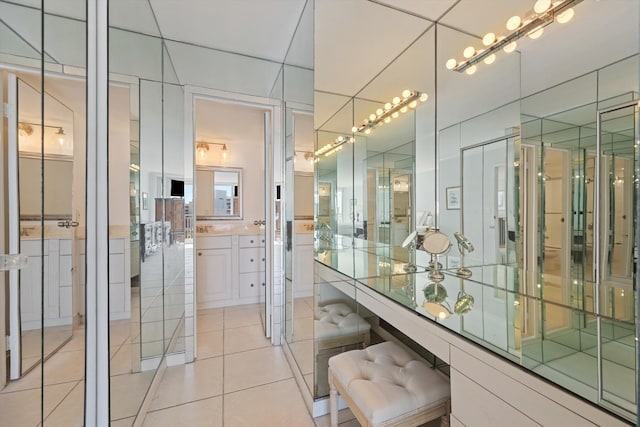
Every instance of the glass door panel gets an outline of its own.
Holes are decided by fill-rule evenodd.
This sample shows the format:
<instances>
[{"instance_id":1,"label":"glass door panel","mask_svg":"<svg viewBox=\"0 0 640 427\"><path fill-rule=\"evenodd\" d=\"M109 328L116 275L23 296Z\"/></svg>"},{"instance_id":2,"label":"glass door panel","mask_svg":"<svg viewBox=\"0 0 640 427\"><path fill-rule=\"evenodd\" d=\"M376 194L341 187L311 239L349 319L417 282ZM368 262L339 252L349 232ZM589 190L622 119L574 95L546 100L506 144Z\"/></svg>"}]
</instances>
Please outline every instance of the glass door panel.
<instances>
[{"instance_id":1,"label":"glass door panel","mask_svg":"<svg viewBox=\"0 0 640 427\"><path fill-rule=\"evenodd\" d=\"M600 164L599 227L600 234L599 279L600 344L599 352L601 375L600 399L632 412L636 411L637 368L635 330L636 319L634 282L635 274L633 267L635 214L635 185L637 174L638 147L636 143L638 120L638 106L636 102L599 113Z\"/></svg>"}]
</instances>

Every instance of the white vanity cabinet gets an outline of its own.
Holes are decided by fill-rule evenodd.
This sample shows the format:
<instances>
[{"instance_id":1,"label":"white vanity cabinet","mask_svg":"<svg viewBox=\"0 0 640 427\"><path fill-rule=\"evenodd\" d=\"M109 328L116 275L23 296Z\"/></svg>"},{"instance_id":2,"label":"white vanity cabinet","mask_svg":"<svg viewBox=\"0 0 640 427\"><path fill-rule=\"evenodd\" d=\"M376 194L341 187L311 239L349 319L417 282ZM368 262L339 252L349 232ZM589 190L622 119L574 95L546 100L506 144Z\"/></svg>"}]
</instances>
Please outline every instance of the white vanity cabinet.
<instances>
[{"instance_id":1,"label":"white vanity cabinet","mask_svg":"<svg viewBox=\"0 0 640 427\"><path fill-rule=\"evenodd\" d=\"M265 235L242 235L196 236L196 289L197 307L200 309L263 302L266 288L265 273Z\"/></svg>"},{"instance_id":2,"label":"white vanity cabinet","mask_svg":"<svg viewBox=\"0 0 640 427\"><path fill-rule=\"evenodd\" d=\"M55 326L71 324L72 320L72 252L70 239L44 239L44 246L39 239L28 240L24 239L21 242L21 252L29 257L27 266L20 270L20 304L21 324L22 330L41 329L41 320L42 288L44 289L44 326ZM44 276L44 286L41 287L41 281Z\"/></svg>"},{"instance_id":3,"label":"white vanity cabinet","mask_svg":"<svg viewBox=\"0 0 640 427\"><path fill-rule=\"evenodd\" d=\"M265 240L264 236L258 235L239 235L238 262L238 298L243 299L249 298L255 300L259 298L263 299L266 285L265 280Z\"/></svg>"},{"instance_id":4,"label":"white vanity cabinet","mask_svg":"<svg viewBox=\"0 0 640 427\"><path fill-rule=\"evenodd\" d=\"M224 305L223 302L230 297L232 284L232 236L213 236L211 237L198 237L196 241L196 268L197 290L197 302L198 308L209 308Z\"/></svg>"}]
</instances>

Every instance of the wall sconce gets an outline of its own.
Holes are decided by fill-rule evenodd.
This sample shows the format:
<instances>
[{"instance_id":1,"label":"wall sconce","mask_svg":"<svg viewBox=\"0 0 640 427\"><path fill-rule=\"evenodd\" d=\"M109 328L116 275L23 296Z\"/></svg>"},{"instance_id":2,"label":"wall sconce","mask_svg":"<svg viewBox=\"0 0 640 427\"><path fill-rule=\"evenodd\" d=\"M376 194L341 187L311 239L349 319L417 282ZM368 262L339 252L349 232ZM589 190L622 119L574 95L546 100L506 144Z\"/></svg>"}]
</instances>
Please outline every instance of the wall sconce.
<instances>
[{"instance_id":1,"label":"wall sconce","mask_svg":"<svg viewBox=\"0 0 640 427\"><path fill-rule=\"evenodd\" d=\"M228 152L226 144L222 143L208 142L201 141L196 143L196 152L198 156L202 159L206 158L208 154L210 144L211 145L216 145L221 146L222 154L222 158L225 159L227 158L227 152Z\"/></svg>"},{"instance_id":2,"label":"wall sconce","mask_svg":"<svg viewBox=\"0 0 640 427\"><path fill-rule=\"evenodd\" d=\"M558 1L546 0L537 0L534 5L533 10L526 13L524 19L517 15L509 18L506 25L508 32L505 36L498 37L492 32L486 34L482 39L483 45L487 48L478 50L472 46L465 48L463 52L464 60L460 62L453 58L449 59L446 63L447 69L459 72L465 72L470 75L474 74L477 70L476 64L483 60L485 64L492 64L496 58L495 53L501 49L508 53L513 52L517 46L516 41L525 36L535 40L542 35L545 27L555 21L562 24L570 21L574 15L573 7L583 0L562 0Z\"/></svg>"},{"instance_id":3,"label":"wall sconce","mask_svg":"<svg viewBox=\"0 0 640 427\"><path fill-rule=\"evenodd\" d=\"M314 152L315 156L317 157L323 154L327 157L343 149L345 143L349 142L350 143L354 143L354 137L348 137L344 136L340 135L331 143L327 144Z\"/></svg>"},{"instance_id":4,"label":"wall sconce","mask_svg":"<svg viewBox=\"0 0 640 427\"><path fill-rule=\"evenodd\" d=\"M44 125L35 123L23 122L18 122L18 135L21 142L24 142L25 138L33 134L33 126L42 126L46 128L52 128L56 130L51 139L51 144L57 144L61 146L65 144L67 135L64 131L63 127L59 126Z\"/></svg>"},{"instance_id":5,"label":"wall sconce","mask_svg":"<svg viewBox=\"0 0 640 427\"><path fill-rule=\"evenodd\" d=\"M383 108L378 108L375 113L370 114L368 118L364 120L362 125L352 127L352 133L360 132L358 133L370 134L372 129L376 128L385 124L398 117L400 113L406 113L409 108L413 109L417 107L418 101L425 102L428 98L428 94L417 91L411 91L407 89L402 92L402 97L394 97L392 101L385 103Z\"/></svg>"}]
</instances>

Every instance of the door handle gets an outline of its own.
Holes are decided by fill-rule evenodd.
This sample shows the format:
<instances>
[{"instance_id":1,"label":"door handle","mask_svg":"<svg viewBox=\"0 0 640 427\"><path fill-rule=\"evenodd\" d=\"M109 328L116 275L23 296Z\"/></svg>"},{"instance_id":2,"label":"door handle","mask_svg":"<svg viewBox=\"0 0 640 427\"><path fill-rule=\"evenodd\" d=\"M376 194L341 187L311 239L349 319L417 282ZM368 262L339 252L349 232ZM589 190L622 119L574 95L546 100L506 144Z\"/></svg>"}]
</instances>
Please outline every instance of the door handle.
<instances>
[{"instance_id":1,"label":"door handle","mask_svg":"<svg viewBox=\"0 0 640 427\"><path fill-rule=\"evenodd\" d=\"M79 222L77 221L71 221L67 220L65 221L59 221L57 224L58 227L68 228L73 227L77 227L79 226Z\"/></svg>"}]
</instances>

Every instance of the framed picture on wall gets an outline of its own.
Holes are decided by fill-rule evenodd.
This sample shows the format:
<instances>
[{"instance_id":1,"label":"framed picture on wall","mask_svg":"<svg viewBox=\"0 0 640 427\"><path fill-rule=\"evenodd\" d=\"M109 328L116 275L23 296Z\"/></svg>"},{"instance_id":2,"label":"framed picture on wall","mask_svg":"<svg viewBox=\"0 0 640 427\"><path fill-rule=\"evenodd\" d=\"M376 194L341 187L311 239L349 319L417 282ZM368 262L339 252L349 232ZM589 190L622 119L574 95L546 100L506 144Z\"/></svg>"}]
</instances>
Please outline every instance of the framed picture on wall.
<instances>
[{"instance_id":1,"label":"framed picture on wall","mask_svg":"<svg viewBox=\"0 0 640 427\"><path fill-rule=\"evenodd\" d=\"M148 210L148 193L146 192L142 192L142 206L143 210Z\"/></svg>"},{"instance_id":2,"label":"framed picture on wall","mask_svg":"<svg viewBox=\"0 0 640 427\"><path fill-rule=\"evenodd\" d=\"M461 205L461 194L460 189L459 185L458 187L446 187L446 209L453 210L460 209Z\"/></svg>"}]
</instances>

